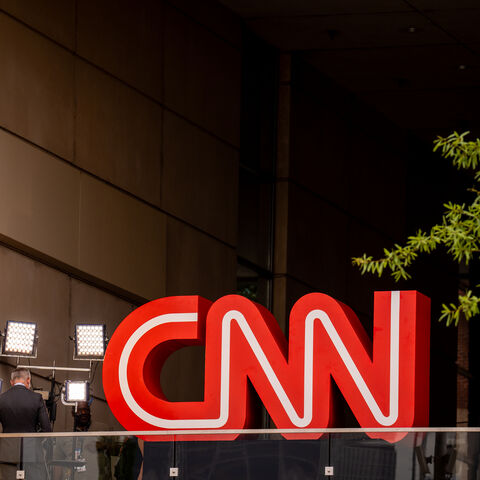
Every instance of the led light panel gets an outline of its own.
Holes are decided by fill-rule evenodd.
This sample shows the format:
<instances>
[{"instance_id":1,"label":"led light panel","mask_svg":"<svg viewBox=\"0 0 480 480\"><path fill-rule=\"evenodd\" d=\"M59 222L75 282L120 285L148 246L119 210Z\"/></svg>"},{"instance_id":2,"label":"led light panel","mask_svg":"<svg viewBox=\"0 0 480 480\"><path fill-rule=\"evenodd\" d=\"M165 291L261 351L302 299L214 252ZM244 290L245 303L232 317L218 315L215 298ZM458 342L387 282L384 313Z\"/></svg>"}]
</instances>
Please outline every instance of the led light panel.
<instances>
[{"instance_id":1,"label":"led light panel","mask_svg":"<svg viewBox=\"0 0 480 480\"><path fill-rule=\"evenodd\" d=\"M80 324L76 325L75 338L75 359L103 359L105 351L106 336L105 329L105 325Z\"/></svg>"},{"instance_id":2,"label":"led light panel","mask_svg":"<svg viewBox=\"0 0 480 480\"><path fill-rule=\"evenodd\" d=\"M75 381L67 380L65 383L65 401L70 402L75 402L88 401L89 393L89 383L84 381Z\"/></svg>"},{"instance_id":3,"label":"led light panel","mask_svg":"<svg viewBox=\"0 0 480 480\"><path fill-rule=\"evenodd\" d=\"M7 321L5 333L5 337L2 348L2 352L4 355L8 355L28 357L32 357L36 356L36 341L37 325L34 323Z\"/></svg>"}]
</instances>

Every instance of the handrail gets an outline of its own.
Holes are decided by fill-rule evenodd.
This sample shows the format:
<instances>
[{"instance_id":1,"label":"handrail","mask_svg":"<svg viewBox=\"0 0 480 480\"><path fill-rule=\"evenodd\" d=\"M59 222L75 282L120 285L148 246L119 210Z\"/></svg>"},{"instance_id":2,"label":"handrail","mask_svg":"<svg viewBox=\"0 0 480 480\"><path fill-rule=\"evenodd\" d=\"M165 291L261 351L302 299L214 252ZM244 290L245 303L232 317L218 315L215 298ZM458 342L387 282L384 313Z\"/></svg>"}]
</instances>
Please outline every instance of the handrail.
<instances>
[{"instance_id":1,"label":"handrail","mask_svg":"<svg viewBox=\"0 0 480 480\"><path fill-rule=\"evenodd\" d=\"M0 438L27 438L68 437L91 437L138 436L165 436L188 435L218 435L218 436L235 434L242 435L290 434L341 433L370 433L374 432L393 433L480 433L480 427L426 427L392 428L388 427L384 428L318 428L278 429L252 429L198 430L172 430L150 431L99 431L77 432L49 432L27 433L0 433Z\"/></svg>"}]
</instances>

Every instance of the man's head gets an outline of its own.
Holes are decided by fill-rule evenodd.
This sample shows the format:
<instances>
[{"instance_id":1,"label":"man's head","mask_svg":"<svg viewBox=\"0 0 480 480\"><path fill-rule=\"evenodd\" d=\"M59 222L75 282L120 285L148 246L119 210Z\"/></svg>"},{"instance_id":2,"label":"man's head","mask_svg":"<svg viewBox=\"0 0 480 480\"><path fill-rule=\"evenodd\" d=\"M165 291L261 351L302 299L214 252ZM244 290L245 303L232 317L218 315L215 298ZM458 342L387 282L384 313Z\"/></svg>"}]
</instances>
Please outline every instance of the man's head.
<instances>
[{"instance_id":1,"label":"man's head","mask_svg":"<svg viewBox=\"0 0 480 480\"><path fill-rule=\"evenodd\" d=\"M90 408L88 402L81 401L77 403L77 407L72 407L72 414L74 417L74 431L86 431L90 428L91 420Z\"/></svg>"},{"instance_id":2,"label":"man's head","mask_svg":"<svg viewBox=\"0 0 480 480\"><path fill-rule=\"evenodd\" d=\"M16 384L17 383L21 383L24 385L28 388L30 388L31 380L31 375L29 370L25 368L16 368L11 374L11 380L10 382L12 386Z\"/></svg>"}]
</instances>

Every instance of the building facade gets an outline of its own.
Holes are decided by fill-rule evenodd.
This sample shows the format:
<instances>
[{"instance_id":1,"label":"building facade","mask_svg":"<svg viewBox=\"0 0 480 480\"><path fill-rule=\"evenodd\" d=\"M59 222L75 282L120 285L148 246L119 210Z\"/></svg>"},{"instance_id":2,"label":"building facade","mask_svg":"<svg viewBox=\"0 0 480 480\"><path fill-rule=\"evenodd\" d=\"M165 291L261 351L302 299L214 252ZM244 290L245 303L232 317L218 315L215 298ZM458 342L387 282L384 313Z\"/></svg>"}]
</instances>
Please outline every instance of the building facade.
<instances>
[{"instance_id":1,"label":"building facade","mask_svg":"<svg viewBox=\"0 0 480 480\"><path fill-rule=\"evenodd\" d=\"M269 308L285 330L290 309L299 296L315 290L326 293L351 306L370 331L374 290L417 289L432 298L431 425L455 425L457 421L457 332L436 323L441 302L456 298L459 272L442 257L422 262L414 271L413 280L398 286L387 278L363 278L351 264L350 257L364 253L381 254L383 248L403 241L420 226L440 218L442 201L450 199L453 172L431 155L431 145L399 126L324 75L302 55L273 46L254 33L240 16L214 1L162 0L145 2L73 0L26 1L0 0L0 111L0 328L8 320L37 321L39 330L38 357L31 364L75 366L71 336L76 322L106 323L110 335L127 314L146 301L165 296L198 294L212 300L231 293L245 294ZM167 362L161 379L166 395L173 400L199 400L202 395L201 347L177 351ZM92 429L120 429L104 400L101 365L97 366L93 382ZM59 406L56 430L71 429L70 410ZM6 380L16 359L2 357L0 375ZM35 387L48 387L47 373L33 370ZM344 404L344 425L356 424ZM57 380L84 377L76 372L57 376ZM270 425L264 415L258 423ZM462 342L464 356L468 335Z\"/></svg>"}]
</instances>

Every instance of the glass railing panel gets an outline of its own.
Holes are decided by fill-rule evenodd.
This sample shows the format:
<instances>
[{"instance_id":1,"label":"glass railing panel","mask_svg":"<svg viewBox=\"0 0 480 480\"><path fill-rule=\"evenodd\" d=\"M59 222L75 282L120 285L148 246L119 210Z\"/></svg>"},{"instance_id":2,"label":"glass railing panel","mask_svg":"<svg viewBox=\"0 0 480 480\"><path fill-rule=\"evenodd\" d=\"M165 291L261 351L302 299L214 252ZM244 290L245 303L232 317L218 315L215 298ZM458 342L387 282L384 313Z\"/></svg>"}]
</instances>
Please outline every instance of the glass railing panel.
<instances>
[{"instance_id":1,"label":"glass railing panel","mask_svg":"<svg viewBox=\"0 0 480 480\"><path fill-rule=\"evenodd\" d=\"M415 455L415 437L410 434L398 442L392 443L379 439L373 439L363 433L346 433L342 434L331 434L330 445L330 464L334 469L334 478L345 480L349 479L354 480L366 479L371 480L397 480L404 479L412 480L416 478L417 461Z\"/></svg>"},{"instance_id":2,"label":"glass railing panel","mask_svg":"<svg viewBox=\"0 0 480 480\"><path fill-rule=\"evenodd\" d=\"M373 439L363 433L349 433L331 434L330 452L331 450L330 463L334 468L335 478L343 480L358 480L362 479L377 480L389 479L396 480L452 479L461 480L476 480L480 478L479 460L480 456L480 433L463 431L440 432L430 431L408 433L404 438L394 443L385 440Z\"/></svg>"},{"instance_id":3,"label":"glass railing panel","mask_svg":"<svg viewBox=\"0 0 480 480\"><path fill-rule=\"evenodd\" d=\"M56 434L14 436L0 435L0 478L15 479L17 470L25 472L25 480L73 480L88 479L111 480L171 478L170 468L178 468L178 478L193 480L296 480L315 480L326 478L325 467L333 467L333 478L343 480L480 480L480 432L472 429L455 429L447 431L419 431L404 433L403 438L395 442L374 438L361 431L330 431L317 440L285 439L276 431L242 432L234 441L220 434L208 435L201 441L184 434L181 441L174 435L149 437L152 441L139 440L129 432L73 434L60 433Z\"/></svg>"},{"instance_id":4,"label":"glass railing panel","mask_svg":"<svg viewBox=\"0 0 480 480\"><path fill-rule=\"evenodd\" d=\"M328 439L325 437L320 440L286 440L278 434L268 435L243 435L233 441L216 440L192 442L186 441L176 442L176 459L179 470L187 479L236 480L295 479L311 479L323 478L323 466L327 460L328 450Z\"/></svg>"},{"instance_id":5,"label":"glass railing panel","mask_svg":"<svg viewBox=\"0 0 480 480\"><path fill-rule=\"evenodd\" d=\"M93 433L86 435L69 435L62 434L31 437L27 436L21 437L0 436L0 479L15 479L17 470L23 472L25 480L71 480L75 479L126 480L141 478L139 472L144 471L144 478L149 478L147 474L154 478L168 478L170 468L174 462L174 443L170 441L162 442L144 442L131 435L97 435Z\"/></svg>"},{"instance_id":6,"label":"glass railing panel","mask_svg":"<svg viewBox=\"0 0 480 480\"><path fill-rule=\"evenodd\" d=\"M137 478L142 462L142 458L136 437L119 436L115 437L105 436L64 436L43 440L43 447L46 452L45 464L52 480L61 480L77 478L100 479L112 479L117 473L117 478Z\"/></svg>"},{"instance_id":7,"label":"glass railing panel","mask_svg":"<svg viewBox=\"0 0 480 480\"><path fill-rule=\"evenodd\" d=\"M169 471L170 467L175 467L176 459L176 446L174 441L140 441L140 445L143 453L143 466L142 464L143 478L146 479L169 478ZM185 475L179 478L186 478Z\"/></svg>"}]
</instances>

